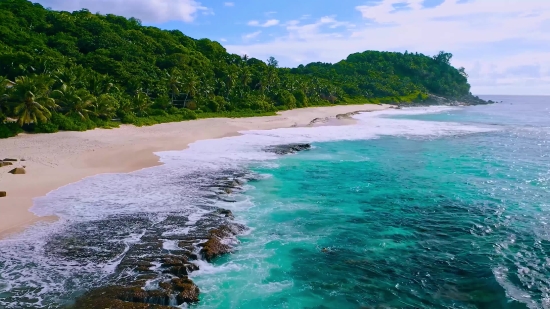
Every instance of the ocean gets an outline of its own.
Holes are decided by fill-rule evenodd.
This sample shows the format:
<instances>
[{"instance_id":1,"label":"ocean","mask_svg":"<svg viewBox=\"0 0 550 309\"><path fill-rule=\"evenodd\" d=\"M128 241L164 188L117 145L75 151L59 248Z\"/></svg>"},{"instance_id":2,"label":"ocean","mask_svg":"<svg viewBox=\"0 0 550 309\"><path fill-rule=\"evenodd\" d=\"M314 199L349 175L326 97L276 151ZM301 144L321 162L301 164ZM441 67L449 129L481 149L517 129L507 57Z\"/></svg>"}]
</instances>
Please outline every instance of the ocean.
<instances>
[{"instance_id":1,"label":"ocean","mask_svg":"<svg viewBox=\"0 0 550 309\"><path fill-rule=\"evenodd\" d=\"M142 258L151 250L165 254L179 252L180 235L191 235L212 222L211 213L220 207L233 213L235 222L247 228L230 242L235 251L211 261L195 261L200 268L189 275L201 291L200 302L183 308L501 308L550 308L550 97L522 96L491 96L483 98L503 102L491 105L464 107L419 107L359 114L355 125L249 131L240 136L193 143L187 150L158 153L164 165L127 174L104 174L63 187L35 201L32 211L40 215L57 215L62 219L55 223L37 225L22 234L0 242L0 308L62 308L90 288L123 282L134 275L134 271L119 266L134 257ZM213 180L228 179L237 175L247 183L222 198L210 189ZM288 155L279 155L266 151L267 147L291 143L311 143L312 149Z\"/></svg>"}]
</instances>

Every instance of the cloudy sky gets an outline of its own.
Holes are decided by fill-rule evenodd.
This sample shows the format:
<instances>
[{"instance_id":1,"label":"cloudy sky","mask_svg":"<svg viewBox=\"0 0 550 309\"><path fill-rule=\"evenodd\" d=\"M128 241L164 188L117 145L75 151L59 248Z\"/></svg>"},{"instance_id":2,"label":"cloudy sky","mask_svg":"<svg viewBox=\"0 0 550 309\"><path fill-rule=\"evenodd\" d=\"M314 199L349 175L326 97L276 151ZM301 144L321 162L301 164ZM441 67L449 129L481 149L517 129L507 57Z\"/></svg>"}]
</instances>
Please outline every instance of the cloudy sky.
<instances>
[{"instance_id":1,"label":"cloudy sky","mask_svg":"<svg viewBox=\"0 0 550 309\"><path fill-rule=\"evenodd\" d=\"M280 0L274 1L248 0L37 0L43 5L52 9L69 11L87 8L93 12L110 13L141 19L144 24L157 26L166 29L177 29L194 38L208 38L219 41L231 52L248 55L265 60L270 56L276 57L282 66L293 66L314 61L335 62L344 58L350 53L367 50L409 51L433 55L442 50L453 53L452 65L466 67L474 94L550 94L550 0Z\"/></svg>"}]
</instances>

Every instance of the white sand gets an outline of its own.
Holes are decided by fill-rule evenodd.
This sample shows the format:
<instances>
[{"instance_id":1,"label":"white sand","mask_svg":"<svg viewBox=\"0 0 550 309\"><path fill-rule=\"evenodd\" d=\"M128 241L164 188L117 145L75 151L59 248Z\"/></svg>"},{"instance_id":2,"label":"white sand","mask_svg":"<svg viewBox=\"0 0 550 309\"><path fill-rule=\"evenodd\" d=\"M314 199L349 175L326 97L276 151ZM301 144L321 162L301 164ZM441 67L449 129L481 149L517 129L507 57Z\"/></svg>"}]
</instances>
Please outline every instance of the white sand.
<instances>
[{"instance_id":1,"label":"white sand","mask_svg":"<svg viewBox=\"0 0 550 309\"><path fill-rule=\"evenodd\" d=\"M281 112L278 116L231 119L223 118L198 120L163 124L147 127L137 127L125 125L113 130L99 129L83 132L61 132L53 134L22 134L14 138L0 139L0 159L6 158L25 159L25 161L14 162L14 166L0 167L0 191L6 191L8 196L0 199L0 238L19 231L40 220L55 220L55 218L39 218L29 211L35 197L40 197L60 187L80 180L86 177L104 173L124 173L160 164L158 158L153 152L185 149L187 145L198 140L218 138L235 135L240 131L251 130L264 130L295 126L308 126L313 119L320 118L315 124L324 123L332 125L353 122L345 116L336 122L336 115L362 111L373 111L387 109L388 105L369 105L371 104L308 108ZM8 173L13 167L26 167L26 175L13 175Z\"/></svg>"}]
</instances>

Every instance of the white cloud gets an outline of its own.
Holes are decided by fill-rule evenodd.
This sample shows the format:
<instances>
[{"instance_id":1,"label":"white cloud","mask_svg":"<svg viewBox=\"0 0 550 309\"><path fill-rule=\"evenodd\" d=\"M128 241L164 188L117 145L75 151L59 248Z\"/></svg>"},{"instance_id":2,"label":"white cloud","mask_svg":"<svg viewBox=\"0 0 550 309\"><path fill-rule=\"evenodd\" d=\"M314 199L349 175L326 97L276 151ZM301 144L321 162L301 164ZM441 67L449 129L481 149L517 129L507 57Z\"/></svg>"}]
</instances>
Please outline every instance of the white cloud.
<instances>
[{"instance_id":1,"label":"white cloud","mask_svg":"<svg viewBox=\"0 0 550 309\"><path fill-rule=\"evenodd\" d=\"M233 7L235 4L232 2L226 2L225 1L224 6L229 7Z\"/></svg>"},{"instance_id":2,"label":"white cloud","mask_svg":"<svg viewBox=\"0 0 550 309\"><path fill-rule=\"evenodd\" d=\"M225 38L221 38L220 41L223 42L227 42L227 39Z\"/></svg>"},{"instance_id":3,"label":"white cloud","mask_svg":"<svg viewBox=\"0 0 550 309\"><path fill-rule=\"evenodd\" d=\"M335 62L345 58L348 54L368 50L410 51L434 54L441 50L454 53L453 64L457 66L464 66L469 73L474 92L478 90L486 92L489 87L496 92L505 92L505 84L514 78L529 92L529 85L534 85L531 77L519 76L508 69L514 67L537 64L542 72L550 72L550 50L547 44L541 44L539 49L527 46L525 42L549 42L550 32L547 28L550 20L550 1L544 0L477 0L461 3L457 0L445 0L443 4L434 8L422 8L423 0L408 0L409 9L395 11L393 4L402 3L404 0L383 0L376 4L368 6L359 6L354 9L361 14L362 24L339 21L334 17L324 17L313 22L295 20L284 23L286 33L267 42L227 46L229 51L240 54L247 54L262 59L272 55L278 58L282 64L290 66L315 61ZM546 84L546 93L550 94L550 85L545 77L540 77L539 81ZM493 80L493 86L481 86L488 85L489 80Z\"/></svg>"},{"instance_id":4,"label":"white cloud","mask_svg":"<svg viewBox=\"0 0 550 309\"><path fill-rule=\"evenodd\" d=\"M252 26L266 27L270 27L278 25L280 22L279 20L275 19L270 19L263 23L263 24L256 20L252 20L247 23L247 25Z\"/></svg>"},{"instance_id":5,"label":"white cloud","mask_svg":"<svg viewBox=\"0 0 550 309\"><path fill-rule=\"evenodd\" d=\"M263 32L259 30L259 31L254 32L247 34L243 35L243 40L247 41L257 37Z\"/></svg>"},{"instance_id":6,"label":"white cloud","mask_svg":"<svg viewBox=\"0 0 550 309\"><path fill-rule=\"evenodd\" d=\"M99 12L103 14L113 14L137 18L145 22L160 23L170 21L177 21L192 22L196 17L197 13L202 12L208 15L212 15L213 11L201 5L201 3L195 0L100 0L36 0L45 7L50 7L55 10L74 11L86 8L94 13Z\"/></svg>"}]
</instances>

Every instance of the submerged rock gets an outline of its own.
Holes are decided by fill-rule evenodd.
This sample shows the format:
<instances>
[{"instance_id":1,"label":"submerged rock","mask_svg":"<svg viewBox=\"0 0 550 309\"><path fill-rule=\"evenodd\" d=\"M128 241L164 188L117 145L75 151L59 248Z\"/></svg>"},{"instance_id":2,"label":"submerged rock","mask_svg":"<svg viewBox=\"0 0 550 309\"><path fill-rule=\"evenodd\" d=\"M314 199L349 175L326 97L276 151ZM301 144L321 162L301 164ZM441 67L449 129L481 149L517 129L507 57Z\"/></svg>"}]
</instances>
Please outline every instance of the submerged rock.
<instances>
[{"instance_id":1,"label":"submerged rock","mask_svg":"<svg viewBox=\"0 0 550 309\"><path fill-rule=\"evenodd\" d=\"M281 155L289 154L307 150L311 149L311 145L309 144L289 144L285 145L278 145L269 147L265 149L265 151L270 152Z\"/></svg>"}]
</instances>

